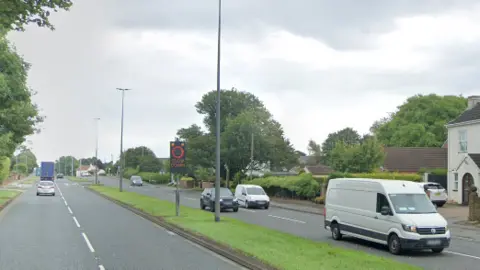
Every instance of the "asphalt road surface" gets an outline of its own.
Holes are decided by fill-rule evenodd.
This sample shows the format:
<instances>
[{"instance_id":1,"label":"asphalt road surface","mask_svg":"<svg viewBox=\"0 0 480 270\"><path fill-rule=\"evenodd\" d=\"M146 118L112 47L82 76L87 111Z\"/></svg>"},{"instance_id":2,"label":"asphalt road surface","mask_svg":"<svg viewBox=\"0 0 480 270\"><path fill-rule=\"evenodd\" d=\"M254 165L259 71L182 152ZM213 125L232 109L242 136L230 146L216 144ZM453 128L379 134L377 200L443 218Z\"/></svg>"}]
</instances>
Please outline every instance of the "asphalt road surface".
<instances>
[{"instance_id":1,"label":"asphalt road surface","mask_svg":"<svg viewBox=\"0 0 480 270\"><path fill-rule=\"evenodd\" d=\"M453 236L450 248L446 249L442 254L435 254L429 251L421 252L411 252L405 255L399 256L391 255L386 247L358 240L350 239L342 241L334 241L331 237L331 233L323 228L323 216L282 209L271 206L268 210L258 209L253 210L240 208L239 212L235 213L231 212L222 213L222 215L226 215L237 218L245 222L259 225L318 241L326 242L345 247L364 251L381 256L390 258L411 264L419 266L425 269L440 270L462 269L463 270L476 270L480 269L480 241L459 237L455 237L455 231L452 229ZM174 188L161 185L150 185L146 183L143 187L131 187L128 180L124 180L123 185L125 190L139 193L165 200L174 202ZM190 207L199 208L199 204L200 192L194 191L182 190L181 195L181 204ZM101 177L99 181L107 186L118 186L118 179L110 177ZM176 210L172 208L172 214Z\"/></svg>"},{"instance_id":2,"label":"asphalt road surface","mask_svg":"<svg viewBox=\"0 0 480 270\"><path fill-rule=\"evenodd\" d=\"M80 185L64 179L56 180L57 189L55 197L45 196L36 197L35 187L30 188L0 213L0 270L68 270L102 269L148 270L219 269L224 270L243 269L237 265L180 237L85 189Z\"/></svg>"}]
</instances>

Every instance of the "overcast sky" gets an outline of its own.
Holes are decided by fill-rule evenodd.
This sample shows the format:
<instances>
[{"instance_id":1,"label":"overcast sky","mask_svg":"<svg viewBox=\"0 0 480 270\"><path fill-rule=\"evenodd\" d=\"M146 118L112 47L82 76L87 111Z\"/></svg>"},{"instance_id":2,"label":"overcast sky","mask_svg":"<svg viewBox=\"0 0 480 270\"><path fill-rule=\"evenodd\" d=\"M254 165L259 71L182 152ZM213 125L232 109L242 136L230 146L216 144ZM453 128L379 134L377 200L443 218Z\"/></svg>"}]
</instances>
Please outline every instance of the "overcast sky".
<instances>
[{"instance_id":1,"label":"overcast sky","mask_svg":"<svg viewBox=\"0 0 480 270\"><path fill-rule=\"evenodd\" d=\"M223 6L221 87L228 89L232 87L251 92L258 96L283 126L287 135L298 150L305 151L310 138L321 143L330 133L348 126L366 134L372 122L385 116L409 96L419 93L456 94L470 95L479 94L480 46L480 1L414 0L395 1L373 0L296 0L225 0ZM125 106L124 148L142 145L152 148L159 157L168 157L168 141L173 139L178 129L194 123L201 124L202 118L195 112L194 105L204 93L216 88L216 54L217 0L101 0L76 1L71 11L56 14L51 18L57 29L53 32L32 26L22 33L12 33L9 37L31 65L29 85L39 93L34 98L47 118L40 134L31 136L32 147L39 160L54 160L63 155L82 157L93 156L95 151L95 117L99 117L99 158L108 160L119 157L121 94L115 87L133 88L126 93Z\"/></svg>"}]
</instances>

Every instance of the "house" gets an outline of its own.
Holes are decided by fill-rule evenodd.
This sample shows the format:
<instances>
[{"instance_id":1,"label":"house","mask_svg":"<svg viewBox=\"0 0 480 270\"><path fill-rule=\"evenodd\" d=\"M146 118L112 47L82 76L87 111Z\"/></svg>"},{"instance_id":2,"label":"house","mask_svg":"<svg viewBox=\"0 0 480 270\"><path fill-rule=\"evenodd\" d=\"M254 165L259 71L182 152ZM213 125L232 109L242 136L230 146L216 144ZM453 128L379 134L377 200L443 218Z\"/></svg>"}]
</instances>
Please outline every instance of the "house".
<instances>
[{"instance_id":1,"label":"house","mask_svg":"<svg viewBox=\"0 0 480 270\"><path fill-rule=\"evenodd\" d=\"M79 167L76 171L76 176L79 177L88 173L89 174L94 173L97 167L91 164L89 165L83 165Z\"/></svg>"},{"instance_id":2,"label":"house","mask_svg":"<svg viewBox=\"0 0 480 270\"><path fill-rule=\"evenodd\" d=\"M304 170L305 170L306 173L310 173L314 176L325 176L330 174L334 172L334 170L328 166L322 164L318 164L318 165L309 166L305 166Z\"/></svg>"},{"instance_id":3,"label":"house","mask_svg":"<svg viewBox=\"0 0 480 270\"><path fill-rule=\"evenodd\" d=\"M385 156L383 169L391 172L410 173L417 173L424 169L430 169L447 168L448 152L448 148L426 147L384 147Z\"/></svg>"},{"instance_id":4,"label":"house","mask_svg":"<svg viewBox=\"0 0 480 270\"><path fill-rule=\"evenodd\" d=\"M469 188L471 185L480 186L480 96L470 96L468 99L468 105L466 110L459 116L447 124L448 134L448 193L449 199L461 204L468 204L469 194Z\"/></svg>"}]
</instances>

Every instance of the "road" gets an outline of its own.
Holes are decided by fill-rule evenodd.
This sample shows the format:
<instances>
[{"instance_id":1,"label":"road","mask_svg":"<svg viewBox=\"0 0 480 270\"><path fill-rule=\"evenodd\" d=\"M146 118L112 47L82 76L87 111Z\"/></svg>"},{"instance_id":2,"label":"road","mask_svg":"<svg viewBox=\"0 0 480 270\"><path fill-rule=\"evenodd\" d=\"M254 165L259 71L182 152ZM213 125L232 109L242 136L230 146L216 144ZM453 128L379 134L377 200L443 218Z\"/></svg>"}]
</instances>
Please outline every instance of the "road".
<instances>
[{"instance_id":1,"label":"road","mask_svg":"<svg viewBox=\"0 0 480 270\"><path fill-rule=\"evenodd\" d=\"M461 237L453 237L451 247L447 249L441 254L434 254L431 252L411 253L401 256L395 256L390 254L387 248L380 245L372 244L357 240L350 239L342 241L335 241L331 238L331 234L323 228L323 216L282 209L271 206L268 210L259 210L245 209L241 208L238 213L228 212L221 214L237 218L247 223L256 224L303 237L317 241L327 242L349 248L361 250L381 256L390 258L422 267L425 269L440 270L454 269L471 270L479 269L480 259L480 241ZM174 189L163 185L152 185L146 184L142 187L130 187L128 181L124 180L124 184L125 190L135 192L165 200L174 202ZM199 197L200 193L196 191L182 190L181 200L181 204L190 207L199 208ZM101 183L107 186L118 186L118 179L109 177L100 177Z\"/></svg>"},{"instance_id":2,"label":"road","mask_svg":"<svg viewBox=\"0 0 480 270\"><path fill-rule=\"evenodd\" d=\"M99 269L152 270L163 269L167 270L178 269L243 269L237 265L180 237L85 189L80 185L64 179L56 180L57 189L55 197L45 196L36 197L35 187L31 187L0 213L0 269L4 270L85 269Z\"/></svg>"}]
</instances>

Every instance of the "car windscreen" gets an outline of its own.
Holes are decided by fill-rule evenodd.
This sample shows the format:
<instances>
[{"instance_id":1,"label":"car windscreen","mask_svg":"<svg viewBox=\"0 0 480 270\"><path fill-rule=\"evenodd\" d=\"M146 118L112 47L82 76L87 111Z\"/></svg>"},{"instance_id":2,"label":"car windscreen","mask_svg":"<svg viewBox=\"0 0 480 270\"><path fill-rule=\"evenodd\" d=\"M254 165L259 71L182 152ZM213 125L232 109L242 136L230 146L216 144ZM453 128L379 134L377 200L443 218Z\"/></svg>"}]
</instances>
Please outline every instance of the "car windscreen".
<instances>
[{"instance_id":1,"label":"car windscreen","mask_svg":"<svg viewBox=\"0 0 480 270\"><path fill-rule=\"evenodd\" d=\"M265 195L265 193L263 189L256 187L248 187L250 188L246 188L248 196L249 195Z\"/></svg>"},{"instance_id":2,"label":"car windscreen","mask_svg":"<svg viewBox=\"0 0 480 270\"><path fill-rule=\"evenodd\" d=\"M137 176L136 177L132 177L132 181L140 181L141 179L141 177Z\"/></svg>"},{"instance_id":3,"label":"car windscreen","mask_svg":"<svg viewBox=\"0 0 480 270\"><path fill-rule=\"evenodd\" d=\"M424 194L390 194L389 197L393 205L394 210L398 214L420 214L433 213L437 213L436 209L429 198Z\"/></svg>"},{"instance_id":4,"label":"car windscreen","mask_svg":"<svg viewBox=\"0 0 480 270\"><path fill-rule=\"evenodd\" d=\"M55 185L51 182L40 182L39 185L42 186L48 187L53 186Z\"/></svg>"},{"instance_id":5,"label":"car windscreen","mask_svg":"<svg viewBox=\"0 0 480 270\"><path fill-rule=\"evenodd\" d=\"M233 194L229 189L225 188L220 188L220 196L233 196Z\"/></svg>"}]
</instances>

